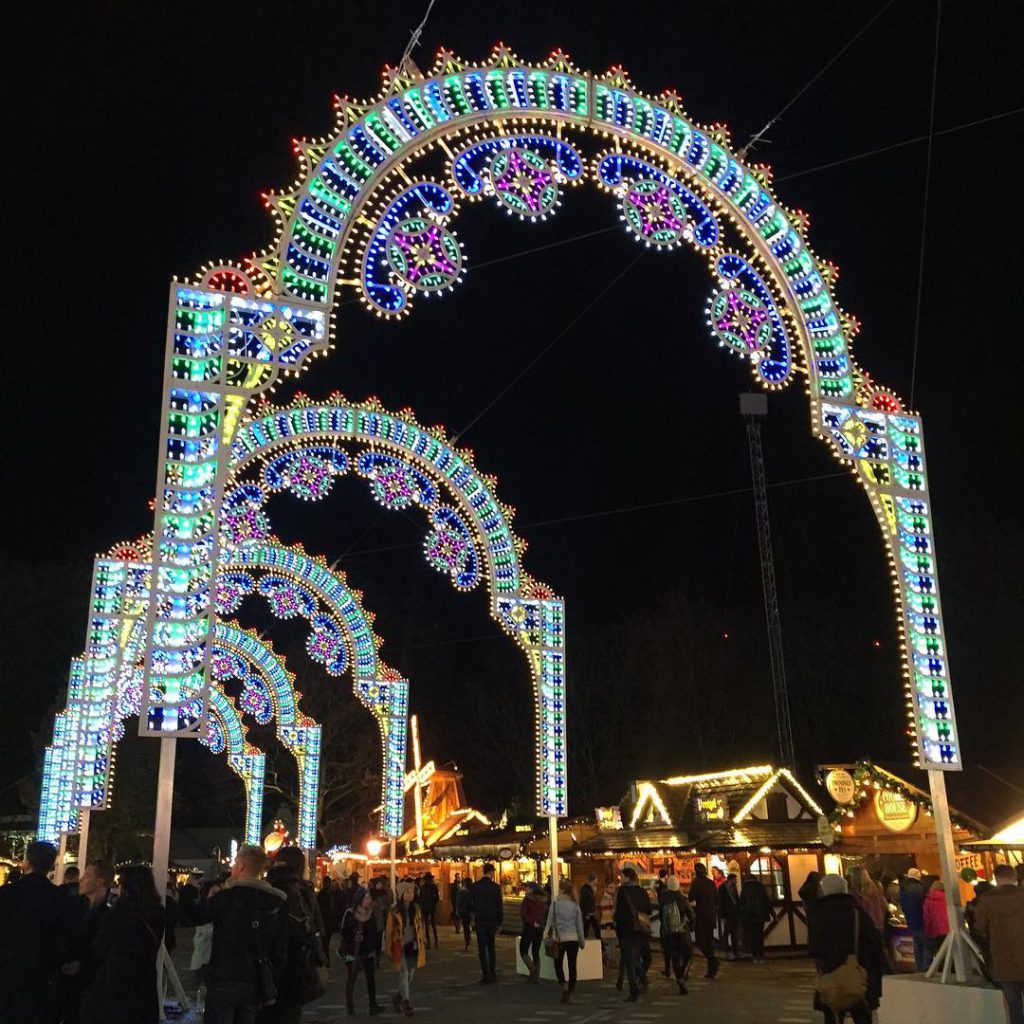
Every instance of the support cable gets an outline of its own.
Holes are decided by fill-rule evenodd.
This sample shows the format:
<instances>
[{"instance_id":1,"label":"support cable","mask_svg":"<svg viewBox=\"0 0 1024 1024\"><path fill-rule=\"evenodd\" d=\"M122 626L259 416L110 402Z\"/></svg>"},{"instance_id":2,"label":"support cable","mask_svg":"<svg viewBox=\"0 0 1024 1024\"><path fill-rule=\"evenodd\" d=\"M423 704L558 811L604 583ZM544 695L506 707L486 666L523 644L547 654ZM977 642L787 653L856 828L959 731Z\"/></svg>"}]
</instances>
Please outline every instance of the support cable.
<instances>
[{"instance_id":1,"label":"support cable","mask_svg":"<svg viewBox=\"0 0 1024 1024\"><path fill-rule=\"evenodd\" d=\"M894 4L896 0L889 0L884 6L863 25L861 29L822 66L774 116L770 118L760 130L754 133L743 147L738 151L737 155L740 160L745 159L748 153L758 142L762 141L765 134L830 67Z\"/></svg>"}]
</instances>

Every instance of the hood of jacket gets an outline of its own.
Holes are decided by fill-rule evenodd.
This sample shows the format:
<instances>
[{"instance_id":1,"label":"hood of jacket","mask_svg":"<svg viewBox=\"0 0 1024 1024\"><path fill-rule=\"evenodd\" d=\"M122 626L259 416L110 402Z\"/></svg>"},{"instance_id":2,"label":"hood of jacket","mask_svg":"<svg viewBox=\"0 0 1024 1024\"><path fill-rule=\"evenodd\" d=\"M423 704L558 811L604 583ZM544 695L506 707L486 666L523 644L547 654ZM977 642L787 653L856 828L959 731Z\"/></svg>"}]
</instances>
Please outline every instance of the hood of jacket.
<instances>
[{"instance_id":1,"label":"hood of jacket","mask_svg":"<svg viewBox=\"0 0 1024 1024\"><path fill-rule=\"evenodd\" d=\"M224 889L233 893L235 898L239 899L257 909L264 910L274 908L278 903L286 900L286 893L262 879L231 879L225 884Z\"/></svg>"}]
</instances>

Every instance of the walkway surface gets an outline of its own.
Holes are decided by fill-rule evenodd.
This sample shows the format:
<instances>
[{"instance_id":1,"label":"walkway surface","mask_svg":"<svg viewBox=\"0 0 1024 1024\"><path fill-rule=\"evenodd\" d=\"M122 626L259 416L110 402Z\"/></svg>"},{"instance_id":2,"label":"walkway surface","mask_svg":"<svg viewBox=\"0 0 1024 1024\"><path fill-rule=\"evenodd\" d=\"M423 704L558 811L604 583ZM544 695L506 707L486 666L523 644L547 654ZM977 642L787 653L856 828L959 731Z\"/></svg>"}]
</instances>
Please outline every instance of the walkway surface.
<instances>
[{"instance_id":1,"label":"walkway surface","mask_svg":"<svg viewBox=\"0 0 1024 1024\"><path fill-rule=\"evenodd\" d=\"M723 962L716 981L704 981L704 960L698 956L694 961L688 996L679 996L675 983L656 972L661 966L660 950L656 950L649 991L633 1004L622 1001L626 993L615 989L616 970L606 970L604 981L581 982L570 1006L559 1003L560 990L552 981L531 985L514 973L515 941L512 937L498 937L498 983L487 986L478 984L479 966L474 945L464 954L462 939L445 928L439 951L430 950L426 967L417 973L413 986L414 1016L431 1024L655 1024L696 1021L717 1024L819 1024L821 1016L812 1010L814 972L807 958L778 958L763 964ZM335 954L328 993L304 1010L303 1024L336 1024L368 1018L366 993L362 977L356 989L356 1017L345 1014L344 973ZM376 1021L402 1021L405 1017L392 1009L391 999L396 987L396 973L387 963L378 975L378 1000L388 1008ZM187 972L182 979L191 990Z\"/></svg>"}]
</instances>

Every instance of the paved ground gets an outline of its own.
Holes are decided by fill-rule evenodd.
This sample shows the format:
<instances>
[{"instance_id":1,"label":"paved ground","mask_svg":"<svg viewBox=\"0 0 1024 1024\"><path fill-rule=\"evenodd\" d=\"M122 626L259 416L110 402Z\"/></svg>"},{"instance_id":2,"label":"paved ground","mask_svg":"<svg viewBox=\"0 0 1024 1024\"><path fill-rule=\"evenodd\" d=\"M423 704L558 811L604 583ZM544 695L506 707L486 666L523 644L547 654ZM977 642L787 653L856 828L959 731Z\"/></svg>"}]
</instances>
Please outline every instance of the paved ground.
<instances>
[{"instance_id":1,"label":"paved ground","mask_svg":"<svg viewBox=\"0 0 1024 1024\"><path fill-rule=\"evenodd\" d=\"M703 981L704 961L699 958L694 961L689 996L679 997L675 983L655 973L648 993L636 1004L625 1003L615 987L616 971L608 970L604 981L580 982L573 1004L565 1006L559 1002L560 990L553 981L532 985L514 974L514 940L510 937L498 938L498 984L491 986L478 985L479 968L474 945L469 953L462 953L462 939L448 932L442 936L442 949L428 953L428 965L417 974L413 988L416 1016L434 1024L613 1024L659 1024L663 1022L696 1021L724 1024L817 1024L822 1017L811 1010L814 971L806 959L778 959L763 965L724 962L715 982ZM328 994L307 1009L303 1019L311 1024L337 1024L347 1018L341 970L334 969ZM386 966L378 975L379 1001L390 1007L382 1021L400 1019L390 1008L395 982L394 972ZM360 1017L366 1018L367 997L360 983L355 1004ZM662 964L658 955L653 970Z\"/></svg>"},{"instance_id":2,"label":"paved ground","mask_svg":"<svg viewBox=\"0 0 1024 1024\"><path fill-rule=\"evenodd\" d=\"M580 982L573 1004L566 1006L559 1003L560 989L552 981L531 985L514 973L514 938L498 937L498 983L491 986L478 985L479 967L474 944L469 953L463 953L463 941L446 928L441 937L441 950L428 953L428 964L414 979L413 995L416 1017L431 1024L663 1024L695 1021L710 1024L819 1024L821 1016L811 1010L814 971L805 958L778 958L763 965L724 962L715 982L703 981L704 961L698 956L694 962L688 996L679 997L675 983L654 972L648 993L636 1004L625 1003L615 987L616 970L606 970L604 981ZM356 991L356 1018L345 1014L344 973L335 956L327 995L305 1008L303 1024L335 1024L368 1018L366 993L361 977ZM391 997L396 988L396 974L387 963L378 976L378 1000L389 1008L377 1020L382 1022L406 1020L391 1008ZM182 981L193 995L188 969L182 971ZM181 930L182 947L190 946L189 931ZM174 959L181 965L186 948L180 948ZM653 972L661 966L660 951L656 951Z\"/></svg>"}]
</instances>

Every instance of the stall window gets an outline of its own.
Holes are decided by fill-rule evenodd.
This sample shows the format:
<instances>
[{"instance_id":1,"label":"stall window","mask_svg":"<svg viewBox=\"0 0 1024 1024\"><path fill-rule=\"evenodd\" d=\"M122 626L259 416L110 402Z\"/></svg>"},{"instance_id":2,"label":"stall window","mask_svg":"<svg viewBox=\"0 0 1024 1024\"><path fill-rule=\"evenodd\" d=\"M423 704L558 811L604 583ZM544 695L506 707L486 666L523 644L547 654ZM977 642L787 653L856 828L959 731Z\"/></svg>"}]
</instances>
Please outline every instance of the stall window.
<instances>
[{"instance_id":1,"label":"stall window","mask_svg":"<svg viewBox=\"0 0 1024 1024\"><path fill-rule=\"evenodd\" d=\"M764 885L770 899L774 901L780 901L784 899L783 870L781 864L776 858L768 856L762 856L750 861L750 873Z\"/></svg>"}]
</instances>

